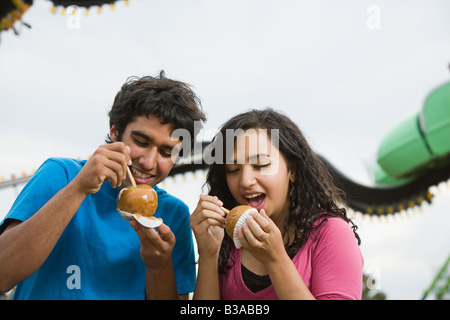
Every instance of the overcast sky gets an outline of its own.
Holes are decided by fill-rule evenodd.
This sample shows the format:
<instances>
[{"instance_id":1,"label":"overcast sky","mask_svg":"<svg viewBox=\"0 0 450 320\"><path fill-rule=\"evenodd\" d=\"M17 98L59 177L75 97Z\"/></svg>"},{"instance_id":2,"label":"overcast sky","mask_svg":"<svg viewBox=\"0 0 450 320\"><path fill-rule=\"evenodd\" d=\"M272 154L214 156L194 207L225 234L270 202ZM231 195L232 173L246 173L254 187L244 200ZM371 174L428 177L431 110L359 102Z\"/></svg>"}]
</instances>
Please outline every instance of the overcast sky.
<instances>
[{"instance_id":1,"label":"overcast sky","mask_svg":"<svg viewBox=\"0 0 450 320\"><path fill-rule=\"evenodd\" d=\"M105 5L100 15L92 8L88 15L73 16L50 13L51 1L36 0L23 18L33 29L21 28L19 37L11 31L0 33L0 178L32 171L50 156L86 157L102 144L109 129L107 114L116 93L129 76L155 75L163 68L168 77L188 82L199 95L208 118L205 133L212 132L233 115L252 108L272 107L285 113L299 125L314 149L355 180L365 183L371 183L364 164L370 164L384 135L404 118L419 111L427 94L450 79L450 1L401 0L393 1L339 0L306 1L294 0L173 0L159 1L131 0L128 7L120 0L113 11ZM381 289L392 299L418 299L450 253L448 226L450 222L450 192L443 185L435 202L420 213L404 214L386 223L357 218L360 225L366 269L381 280ZM194 207L199 193L182 187L188 183L200 187L202 179L189 177L173 186L172 179L164 185ZM7 213L15 197L14 189L0 190L0 219Z\"/></svg>"}]
</instances>

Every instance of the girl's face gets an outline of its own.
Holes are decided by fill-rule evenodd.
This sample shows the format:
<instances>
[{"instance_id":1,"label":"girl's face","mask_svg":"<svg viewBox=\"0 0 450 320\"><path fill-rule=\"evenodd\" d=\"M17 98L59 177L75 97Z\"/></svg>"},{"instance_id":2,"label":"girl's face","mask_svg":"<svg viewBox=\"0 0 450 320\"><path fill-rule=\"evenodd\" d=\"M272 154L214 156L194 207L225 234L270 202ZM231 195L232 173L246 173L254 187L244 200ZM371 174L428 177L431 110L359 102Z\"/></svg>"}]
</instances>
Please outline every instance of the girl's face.
<instances>
[{"instance_id":1,"label":"girl's face","mask_svg":"<svg viewBox=\"0 0 450 320\"><path fill-rule=\"evenodd\" d=\"M289 181L294 181L294 172L289 168L283 156L272 142L265 129L250 129L238 135L236 138L234 149L231 159L227 159L225 166L226 172L226 180L230 191L235 200L240 204L245 204L256 208L258 211L264 208L266 212L277 225L283 225L284 217L289 207L290 202L289 191Z\"/></svg>"}]
</instances>

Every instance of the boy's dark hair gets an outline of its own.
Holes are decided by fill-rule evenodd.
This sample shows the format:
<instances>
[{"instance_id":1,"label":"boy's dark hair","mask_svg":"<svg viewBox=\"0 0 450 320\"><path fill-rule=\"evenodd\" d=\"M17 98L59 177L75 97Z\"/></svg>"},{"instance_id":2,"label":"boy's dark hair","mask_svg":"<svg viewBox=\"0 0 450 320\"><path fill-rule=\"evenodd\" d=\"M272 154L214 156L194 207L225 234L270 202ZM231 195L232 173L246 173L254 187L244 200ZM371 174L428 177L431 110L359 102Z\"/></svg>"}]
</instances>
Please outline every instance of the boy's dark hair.
<instances>
[{"instance_id":1,"label":"boy's dark hair","mask_svg":"<svg viewBox=\"0 0 450 320\"><path fill-rule=\"evenodd\" d=\"M126 126L140 116L148 116L152 115L158 118L162 124L172 124L174 130L180 128L188 130L191 135L193 141L200 127L194 127L194 121L198 124L205 121L206 117L202 110L201 101L192 90L188 84L174 80L165 77L164 71L160 71L159 76L155 77L149 76L139 77L129 77L116 96L112 107L108 115L110 119L110 128L114 125L118 131L118 140L120 141ZM106 140L107 143L113 143L108 133Z\"/></svg>"}]
</instances>

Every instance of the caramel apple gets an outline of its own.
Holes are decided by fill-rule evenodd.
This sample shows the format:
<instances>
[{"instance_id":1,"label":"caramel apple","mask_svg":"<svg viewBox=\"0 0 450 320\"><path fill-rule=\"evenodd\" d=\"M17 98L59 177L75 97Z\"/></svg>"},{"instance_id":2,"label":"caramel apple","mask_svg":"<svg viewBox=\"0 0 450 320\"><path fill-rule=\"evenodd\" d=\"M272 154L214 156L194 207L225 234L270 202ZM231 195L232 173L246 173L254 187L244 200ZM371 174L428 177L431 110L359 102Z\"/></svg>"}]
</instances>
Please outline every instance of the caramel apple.
<instances>
[{"instance_id":1,"label":"caramel apple","mask_svg":"<svg viewBox=\"0 0 450 320\"><path fill-rule=\"evenodd\" d=\"M134 215L137 220L142 217L149 219L157 220L153 216L157 208L158 204L158 197L156 191L149 185L142 184L135 187L134 186L123 188L120 192L117 199L117 209L124 219L128 220L132 219Z\"/></svg>"}]
</instances>

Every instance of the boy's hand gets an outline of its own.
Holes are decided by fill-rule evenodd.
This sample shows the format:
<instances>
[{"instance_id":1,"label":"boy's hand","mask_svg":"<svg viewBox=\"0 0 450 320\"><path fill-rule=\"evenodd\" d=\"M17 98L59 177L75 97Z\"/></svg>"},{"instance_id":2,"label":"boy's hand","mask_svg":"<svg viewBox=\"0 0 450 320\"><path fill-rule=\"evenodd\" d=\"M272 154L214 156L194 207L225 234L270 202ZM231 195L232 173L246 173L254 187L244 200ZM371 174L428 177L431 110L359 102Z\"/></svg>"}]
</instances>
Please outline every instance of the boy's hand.
<instances>
[{"instance_id":1,"label":"boy's hand","mask_svg":"<svg viewBox=\"0 0 450 320\"><path fill-rule=\"evenodd\" d=\"M130 220L130 224L136 232L141 242L141 257L144 263L151 269L164 268L172 258L171 254L175 244L175 236L167 225L161 224L157 229L149 228L143 226L134 220Z\"/></svg>"},{"instance_id":2,"label":"boy's hand","mask_svg":"<svg viewBox=\"0 0 450 320\"><path fill-rule=\"evenodd\" d=\"M97 192L105 181L109 180L113 188L118 188L121 184L123 179L125 179L128 165L131 165L130 150L123 142L114 142L116 143L106 144L101 146L95 151L74 180L74 182L77 182L81 191L86 194L92 194Z\"/></svg>"}]
</instances>

